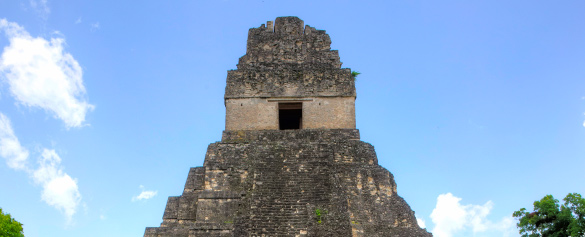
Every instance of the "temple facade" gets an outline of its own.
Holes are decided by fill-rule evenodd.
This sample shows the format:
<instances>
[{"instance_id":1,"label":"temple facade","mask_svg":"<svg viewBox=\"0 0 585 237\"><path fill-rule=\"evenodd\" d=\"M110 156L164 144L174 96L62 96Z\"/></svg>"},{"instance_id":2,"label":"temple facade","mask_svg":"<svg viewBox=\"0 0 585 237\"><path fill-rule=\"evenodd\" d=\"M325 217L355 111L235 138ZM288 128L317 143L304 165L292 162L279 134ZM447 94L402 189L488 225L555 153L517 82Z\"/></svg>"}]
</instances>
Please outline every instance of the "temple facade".
<instances>
[{"instance_id":1,"label":"temple facade","mask_svg":"<svg viewBox=\"0 0 585 237\"><path fill-rule=\"evenodd\" d=\"M433 236L418 226L413 211L397 193L393 175L379 165L373 146L360 140L355 118L355 81L349 68L342 68L338 52L330 49L331 39L325 32L306 25L298 17L280 17L249 31L246 54L240 58L237 69L228 71L225 94L226 124L221 141L209 145L203 166L191 168L182 195L169 197L160 227L147 227L144 237L173 236L383 236Z\"/></svg>"}]
</instances>

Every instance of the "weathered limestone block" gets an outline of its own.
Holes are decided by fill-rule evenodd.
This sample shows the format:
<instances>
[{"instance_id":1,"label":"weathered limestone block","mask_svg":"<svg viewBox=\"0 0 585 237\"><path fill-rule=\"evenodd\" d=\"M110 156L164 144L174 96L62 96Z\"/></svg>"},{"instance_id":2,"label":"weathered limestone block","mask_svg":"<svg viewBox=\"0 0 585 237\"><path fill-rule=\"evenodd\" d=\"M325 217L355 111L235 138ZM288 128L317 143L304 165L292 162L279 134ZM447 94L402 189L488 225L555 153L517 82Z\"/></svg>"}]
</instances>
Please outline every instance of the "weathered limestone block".
<instances>
[{"instance_id":1,"label":"weathered limestone block","mask_svg":"<svg viewBox=\"0 0 585 237\"><path fill-rule=\"evenodd\" d=\"M288 69L270 70L262 71L249 69L245 70L240 69L228 71L225 99L241 98L286 97L297 97L320 96L329 97L342 96L355 97L355 82L352 76L350 69L339 69L317 70L313 69L297 70Z\"/></svg>"},{"instance_id":2,"label":"weathered limestone block","mask_svg":"<svg viewBox=\"0 0 585 237\"><path fill-rule=\"evenodd\" d=\"M183 195L185 195L189 193L191 193L197 190L202 190L204 185L205 169L202 167L194 167L190 169L188 176L183 193Z\"/></svg>"},{"instance_id":3,"label":"weathered limestone block","mask_svg":"<svg viewBox=\"0 0 585 237\"><path fill-rule=\"evenodd\" d=\"M284 140L292 142L317 142L321 141L332 142L337 142L351 140L360 140L360 135L358 129L304 129L300 130L292 130L270 131L223 131L222 143L260 143L274 141L280 141Z\"/></svg>"},{"instance_id":4,"label":"weathered limestone block","mask_svg":"<svg viewBox=\"0 0 585 237\"><path fill-rule=\"evenodd\" d=\"M196 214L199 198L198 200L198 195L190 193L191 194L183 194L179 199L177 214L177 219L180 220L188 220L192 221L196 220Z\"/></svg>"},{"instance_id":5,"label":"weathered limestone block","mask_svg":"<svg viewBox=\"0 0 585 237\"><path fill-rule=\"evenodd\" d=\"M179 201L180 197L169 197L167 203L164 214L163 215L163 222L160 227L175 226L177 223L179 205Z\"/></svg>"},{"instance_id":6,"label":"weathered limestone block","mask_svg":"<svg viewBox=\"0 0 585 237\"><path fill-rule=\"evenodd\" d=\"M324 30L318 30L307 25L303 31L303 21L295 17L281 17L276 20L275 30L273 32L270 27L266 28L264 24L258 28L253 28L249 30L246 55L239 59L238 69L245 69L249 68L264 69L301 68L327 68L332 69L341 67L341 63L339 58L338 51L330 49L331 40Z\"/></svg>"},{"instance_id":7,"label":"weathered limestone block","mask_svg":"<svg viewBox=\"0 0 585 237\"><path fill-rule=\"evenodd\" d=\"M302 124L303 129L353 129L356 127L355 114L355 97L304 97L302 100ZM226 101L226 109L230 111L226 118L226 130L230 131L245 130L275 130L279 129L278 111L279 99L245 98L239 99L231 99Z\"/></svg>"},{"instance_id":8,"label":"weathered limestone block","mask_svg":"<svg viewBox=\"0 0 585 237\"><path fill-rule=\"evenodd\" d=\"M239 197L235 199L227 198L204 198L200 197L198 200L197 217L197 223L233 223L234 214L234 210L238 210L237 209L239 202Z\"/></svg>"},{"instance_id":9,"label":"weathered limestone block","mask_svg":"<svg viewBox=\"0 0 585 237\"><path fill-rule=\"evenodd\" d=\"M144 236L153 237L157 237L176 236L189 236L189 229L186 227L164 227L160 226L162 227L148 227L146 228Z\"/></svg>"}]
</instances>

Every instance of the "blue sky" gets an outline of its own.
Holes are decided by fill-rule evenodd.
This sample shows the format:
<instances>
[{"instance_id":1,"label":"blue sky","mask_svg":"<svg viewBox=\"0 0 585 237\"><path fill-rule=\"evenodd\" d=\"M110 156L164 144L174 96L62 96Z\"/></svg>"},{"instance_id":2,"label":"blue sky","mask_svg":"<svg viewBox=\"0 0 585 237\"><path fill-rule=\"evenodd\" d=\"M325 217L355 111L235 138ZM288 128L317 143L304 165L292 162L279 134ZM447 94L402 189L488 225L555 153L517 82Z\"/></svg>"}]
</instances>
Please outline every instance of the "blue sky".
<instances>
[{"instance_id":1,"label":"blue sky","mask_svg":"<svg viewBox=\"0 0 585 237\"><path fill-rule=\"evenodd\" d=\"M202 165L207 145L220 139L224 124L225 108L223 104L226 71L235 68L239 57L245 54L247 31L279 16L298 16L307 24L328 32L344 66L363 73L357 79L356 122L363 140L375 146L380 164L395 175L399 194L406 199L428 230L439 236L518 236L511 214L522 207L531 208L532 202L550 193L560 200L569 192L585 193L585 1L297 1L148 1L139 3L106 1L0 0L0 207L24 224L25 236L142 236L145 227L160 225L167 197L181 194L189 168Z\"/></svg>"}]
</instances>

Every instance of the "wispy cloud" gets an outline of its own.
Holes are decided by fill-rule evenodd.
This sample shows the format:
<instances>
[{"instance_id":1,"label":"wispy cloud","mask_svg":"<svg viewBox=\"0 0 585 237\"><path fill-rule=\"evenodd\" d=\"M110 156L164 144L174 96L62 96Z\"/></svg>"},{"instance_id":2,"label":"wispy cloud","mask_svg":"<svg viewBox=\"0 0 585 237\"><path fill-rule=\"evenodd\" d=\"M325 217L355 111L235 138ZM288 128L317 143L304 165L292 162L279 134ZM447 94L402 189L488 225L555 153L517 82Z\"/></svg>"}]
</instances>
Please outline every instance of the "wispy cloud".
<instances>
[{"instance_id":1,"label":"wispy cloud","mask_svg":"<svg viewBox=\"0 0 585 237\"><path fill-rule=\"evenodd\" d=\"M42 187L42 200L49 205L54 207L63 212L66 218L68 223L72 223L72 218L76 211L81 201L81 196L78 188L77 181L64 172L61 163L61 159L54 150L44 149L38 162L38 167L34 168L27 162L29 151L25 148L21 146L19 140L15 135L10 121L4 114L0 113L0 155L5 159L8 166L13 169L26 171L30 176L34 182Z\"/></svg>"},{"instance_id":2,"label":"wispy cloud","mask_svg":"<svg viewBox=\"0 0 585 237\"><path fill-rule=\"evenodd\" d=\"M99 29L100 29L100 23L98 22L94 22L96 23L91 24L91 31L93 32Z\"/></svg>"},{"instance_id":3,"label":"wispy cloud","mask_svg":"<svg viewBox=\"0 0 585 237\"><path fill-rule=\"evenodd\" d=\"M86 101L86 92L82 78L82 70L79 64L72 56L64 50L65 40L59 37L48 40L41 37L33 37L23 28L17 24L0 18L0 28L8 38L10 43L0 57L0 73L10 87L11 95L22 105L41 108L52 113L55 117L61 119L65 124L67 128L84 126L86 114L95 107Z\"/></svg>"},{"instance_id":4,"label":"wispy cloud","mask_svg":"<svg viewBox=\"0 0 585 237\"><path fill-rule=\"evenodd\" d=\"M514 220L511 216L502 218L500 222L494 223L487 219L487 218L493 207L493 203L489 201L483 205L462 205L460 202L462 199L455 196L450 193L438 195L436 206L430 216L434 225L432 232L434 236L439 237L461 236L461 233L471 231L474 233L487 232L493 233L498 236L510 236L515 232L514 225Z\"/></svg>"},{"instance_id":5,"label":"wispy cloud","mask_svg":"<svg viewBox=\"0 0 585 237\"><path fill-rule=\"evenodd\" d=\"M39 16L45 20L47 19L50 13L50 9L48 6L48 1L46 0L29 0L29 3L32 8L39 14Z\"/></svg>"},{"instance_id":6,"label":"wispy cloud","mask_svg":"<svg viewBox=\"0 0 585 237\"><path fill-rule=\"evenodd\" d=\"M10 121L4 114L0 113L0 155L5 159L8 166L13 169L20 170L26 170L27 168L26 164L29 154L28 150L21 146L19 140L15 135L13 131L12 126Z\"/></svg>"},{"instance_id":7,"label":"wispy cloud","mask_svg":"<svg viewBox=\"0 0 585 237\"><path fill-rule=\"evenodd\" d=\"M139 187L142 191L139 195L132 197L132 201L134 202L136 201L147 200L152 198L157 195L157 191L145 190L144 186L142 185L139 186Z\"/></svg>"},{"instance_id":8,"label":"wispy cloud","mask_svg":"<svg viewBox=\"0 0 585 237\"><path fill-rule=\"evenodd\" d=\"M82 19L80 16L75 22L75 24L79 24L82 23Z\"/></svg>"}]
</instances>

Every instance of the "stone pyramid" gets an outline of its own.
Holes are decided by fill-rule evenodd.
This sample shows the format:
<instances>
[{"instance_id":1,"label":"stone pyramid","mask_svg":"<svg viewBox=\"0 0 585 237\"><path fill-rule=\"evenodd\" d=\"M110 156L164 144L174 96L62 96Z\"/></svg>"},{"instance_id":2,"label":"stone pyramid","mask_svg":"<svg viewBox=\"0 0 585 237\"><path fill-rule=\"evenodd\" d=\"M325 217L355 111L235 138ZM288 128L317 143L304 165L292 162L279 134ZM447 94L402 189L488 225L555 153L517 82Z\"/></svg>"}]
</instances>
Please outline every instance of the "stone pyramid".
<instances>
[{"instance_id":1,"label":"stone pyramid","mask_svg":"<svg viewBox=\"0 0 585 237\"><path fill-rule=\"evenodd\" d=\"M379 165L373 145L360 141L360 136L355 124L355 84L350 69L342 68L337 50L330 50L331 39L325 32L306 25L298 17L279 17L274 21L249 30L246 55L240 58L237 70L228 71L225 95L226 125L221 141L209 145L203 166L191 168L181 196L169 197L160 227L147 227L144 237L173 236L427 236L433 236L418 226L413 212L405 201L397 195L395 182L391 173Z\"/></svg>"}]
</instances>

